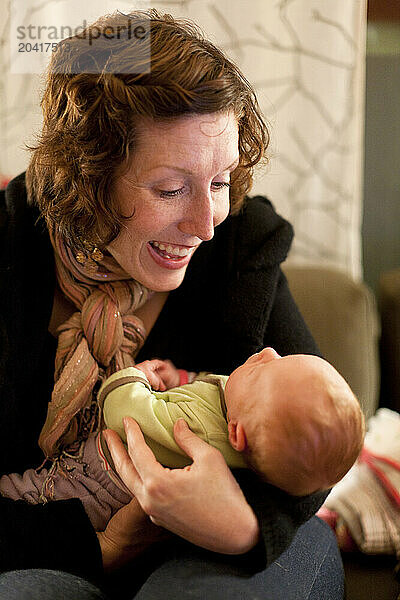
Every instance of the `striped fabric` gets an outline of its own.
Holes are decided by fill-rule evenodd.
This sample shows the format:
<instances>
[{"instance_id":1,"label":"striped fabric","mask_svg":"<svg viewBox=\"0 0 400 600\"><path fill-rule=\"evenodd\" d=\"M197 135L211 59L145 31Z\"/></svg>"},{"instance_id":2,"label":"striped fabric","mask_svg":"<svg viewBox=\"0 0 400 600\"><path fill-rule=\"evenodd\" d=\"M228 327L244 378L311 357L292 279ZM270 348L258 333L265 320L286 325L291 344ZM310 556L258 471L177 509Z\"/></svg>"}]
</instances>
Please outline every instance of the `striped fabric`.
<instances>
[{"instance_id":1,"label":"striped fabric","mask_svg":"<svg viewBox=\"0 0 400 600\"><path fill-rule=\"evenodd\" d=\"M332 526L338 538L339 546L343 549L348 549L348 538L344 535L347 531L360 550L369 554L394 554L400 559L400 414L382 407L369 421L364 447L357 462L347 474L333 489L318 515Z\"/></svg>"},{"instance_id":2,"label":"striped fabric","mask_svg":"<svg viewBox=\"0 0 400 600\"><path fill-rule=\"evenodd\" d=\"M105 256L95 272L90 268L77 262L73 253L62 241L59 235L53 234L51 238L55 253L57 282L61 290L78 310L58 329L59 336L55 364L55 383L44 426L39 437L39 444L47 458L55 458L63 448L79 439L85 439L89 433L98 427L97 409L94 392L96 383L116 371L135 364L134 358L143 344L146 335L142 321L133 314L150 296L151 292L129 276L111 256Z\"/></svg>"}]
</instances>

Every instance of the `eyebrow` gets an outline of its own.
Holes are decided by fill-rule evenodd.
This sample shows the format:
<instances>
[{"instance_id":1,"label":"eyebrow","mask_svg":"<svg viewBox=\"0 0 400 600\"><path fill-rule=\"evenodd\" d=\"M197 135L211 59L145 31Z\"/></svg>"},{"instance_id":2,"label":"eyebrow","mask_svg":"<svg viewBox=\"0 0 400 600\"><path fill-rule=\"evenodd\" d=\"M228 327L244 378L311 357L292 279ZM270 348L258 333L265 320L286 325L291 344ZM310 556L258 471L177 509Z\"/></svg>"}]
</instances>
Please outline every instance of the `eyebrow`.
<instances>
[{"instance_id":1,"label":"eyebrow","mask_svg":"<svg viewBox=\"0 0 400 600\"><path fill-rule=\"evenodd\" d=\"M143 173L147 173L160 168L166 168L172 170L173 170L187 174L192 174L191 170L180 167L164 164L160 164L146 171ZM240 158L240 156L239 156L235 158L235 159L230 165L220 172L224 172L230 169L234 166L236 167L238 165Z\"/></svg>"}]
</instances>

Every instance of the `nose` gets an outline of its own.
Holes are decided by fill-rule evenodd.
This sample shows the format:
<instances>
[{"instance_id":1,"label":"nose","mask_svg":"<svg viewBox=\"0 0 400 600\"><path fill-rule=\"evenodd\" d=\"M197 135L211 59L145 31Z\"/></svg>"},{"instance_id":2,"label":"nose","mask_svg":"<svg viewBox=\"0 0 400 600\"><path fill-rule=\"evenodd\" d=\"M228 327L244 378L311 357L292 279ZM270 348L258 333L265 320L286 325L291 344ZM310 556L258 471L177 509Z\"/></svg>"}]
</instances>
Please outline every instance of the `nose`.
<instances>
[{"instance_id":1,"label":"nose","mask_svg":"<svg viewBox=\"0 0 400 600\"><path fill-rule=\"evenodd\" d=\"M267 347L252 355L246 362L262 363L266 363L277 359L282 357L271 347Z\"/></svg>"},{"instance_id":2,"label":"nose","mask_svg":"<svg viewBox=\"0 0 400 600\"><path fill-rule=\"evenodd\" d=\"M179 230L187 235L194 236L204 241L212 239L214 232L214 207L213 200L210 194L203 194L203 196L196 195L188 207L187 211L178 225Z\"/></svg>"},{"instance_id":3,"label":"nose","mask_svg":"<svg viewBox=\"0 0 400 600\"><path fill-rule=\"evenodd\" d=\"M258 353L258 356L264 360L268 361L277 359L282 357L271 347L267 347Z\"/></svg>"},{"instance_id":4,"label":"nose","mask_svg":"<svg viewBox=\"0 0 400 600\"><path fill-rule=\"evenodd\" d=\"M188 208L188 212L183 217L179 223L178 228L181 232L191 236L195 236L203 241L207 241L212 239L214 235L214 228L222 222L226 217L229 211L229 200L227 207L220 206L220 202L212 197L211 192L207 193L197 194L193 199Z\"/></svg>"}]
</instances>

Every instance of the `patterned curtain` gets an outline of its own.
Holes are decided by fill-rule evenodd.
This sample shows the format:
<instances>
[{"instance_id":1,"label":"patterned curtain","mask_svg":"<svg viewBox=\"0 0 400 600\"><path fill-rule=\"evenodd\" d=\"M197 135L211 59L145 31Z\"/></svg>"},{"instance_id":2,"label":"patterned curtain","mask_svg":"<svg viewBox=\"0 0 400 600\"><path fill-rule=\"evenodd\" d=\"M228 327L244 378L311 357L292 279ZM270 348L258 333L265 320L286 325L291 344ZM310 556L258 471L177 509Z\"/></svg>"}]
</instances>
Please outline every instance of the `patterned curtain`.
<instances>
[{"instance_id":1,"label":"patterned curtain","mask_svg":"<svg viewBox=\"0 0 400 600\"><path fill-rule=\"evenodd\" d=\"M135 6L142 8L150 6L169 13L194 20L211 40L226 51L256 88L260 104L270 126L272 140L270 146L268 167L258 173L253 192L267 195L280 213L291 221L295 228L295 242L289 261L299 264L325 264L345 271L357 278L361 276L361 252L360 231L362 207L362 174L363 154L366 0L186 0L145 2L88 0L84 5L76 0L29 0L31 22L35 15L38 23L44 23L44 18L51 16L54 22L68 22L75 4L80 24L85 18L88 23L98 16L118 9L126 13ZM11 50L16 44L16 27L15 6L23 4L20 0L3 0L9 6L1 25L0 67L4 77L0 83L0 182L26 169L28 154L22 149L25 142L29 143L40 126L39 98L42 81L37 73L14 73L10 62Z\"/></svg>"}]
</instances>

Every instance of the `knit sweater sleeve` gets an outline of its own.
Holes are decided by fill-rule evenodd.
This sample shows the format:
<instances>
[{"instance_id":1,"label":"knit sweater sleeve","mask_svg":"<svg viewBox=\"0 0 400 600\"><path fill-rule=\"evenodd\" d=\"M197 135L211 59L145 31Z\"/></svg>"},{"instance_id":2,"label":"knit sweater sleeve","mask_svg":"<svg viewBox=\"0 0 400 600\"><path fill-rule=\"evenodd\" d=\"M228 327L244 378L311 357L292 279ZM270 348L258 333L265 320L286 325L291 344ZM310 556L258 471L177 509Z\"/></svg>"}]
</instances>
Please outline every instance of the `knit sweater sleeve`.
<instances>
[{"instance_id":1,"label":"knit sweater sleeve","mask_svg":"<svg viewBox=\"0 0 400 600\"><path fill-rule=\"evenodd\" d=\"M260 541L250 552L237 558L238 565L244 570L243 574L251 574L263 570L275 560L288 548L294 537L298 528L313 516L324 501L329 492L320 492L302 497L294 497L264 482L250 470L241 469L233 472L249 504L258 518L260 530Z\"/></svg>"}]
</instances>

